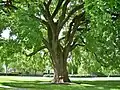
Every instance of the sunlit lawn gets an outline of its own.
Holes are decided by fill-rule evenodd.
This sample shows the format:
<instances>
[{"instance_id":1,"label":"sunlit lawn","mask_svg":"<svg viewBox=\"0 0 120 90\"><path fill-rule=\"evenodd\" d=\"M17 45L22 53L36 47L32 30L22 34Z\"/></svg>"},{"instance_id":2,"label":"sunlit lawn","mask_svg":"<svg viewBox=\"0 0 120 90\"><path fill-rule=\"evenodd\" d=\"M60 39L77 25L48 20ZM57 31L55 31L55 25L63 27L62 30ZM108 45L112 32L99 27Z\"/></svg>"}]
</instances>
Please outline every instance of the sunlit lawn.
<instances>
[{"instance_id":1,"label":"sunlit lawn","mask_svg":"<svg viewBox=\"0 0 120 90\"><path fill-rule=\"evenodd\" d=\"M0 90L120 90L120 81L73 81L71 85L65 85L61 84L61 85L54 84L50 84L50 82L48 82L52 79L50 78L34 77L16 77L10 76L12 77L6 76L0 76Z\"/></svg>"}]
</instances>

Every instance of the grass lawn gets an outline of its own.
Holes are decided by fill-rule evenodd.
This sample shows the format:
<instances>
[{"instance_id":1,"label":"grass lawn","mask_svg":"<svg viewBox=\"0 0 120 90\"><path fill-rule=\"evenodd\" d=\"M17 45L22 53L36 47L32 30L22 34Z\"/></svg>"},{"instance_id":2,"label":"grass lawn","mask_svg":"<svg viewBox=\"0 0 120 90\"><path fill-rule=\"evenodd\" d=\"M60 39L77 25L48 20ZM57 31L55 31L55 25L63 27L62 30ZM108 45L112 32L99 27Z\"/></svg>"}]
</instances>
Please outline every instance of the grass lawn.
<instances>
[{"instance_id":1,"label":"grass lawn","mask_svg":"<svg viewBox=\"0 0 120 90\"><path fill-rule=\"evenodd\" d=\"M70 85L65 85L61 84L61 85L50 84L49 82L51 79L51 78L35 77L18 77L14 76L16 77L12 76L0 76L0 90L120 90L120 81L72 81L75 83Z\"/></svg>"}]
</instances>

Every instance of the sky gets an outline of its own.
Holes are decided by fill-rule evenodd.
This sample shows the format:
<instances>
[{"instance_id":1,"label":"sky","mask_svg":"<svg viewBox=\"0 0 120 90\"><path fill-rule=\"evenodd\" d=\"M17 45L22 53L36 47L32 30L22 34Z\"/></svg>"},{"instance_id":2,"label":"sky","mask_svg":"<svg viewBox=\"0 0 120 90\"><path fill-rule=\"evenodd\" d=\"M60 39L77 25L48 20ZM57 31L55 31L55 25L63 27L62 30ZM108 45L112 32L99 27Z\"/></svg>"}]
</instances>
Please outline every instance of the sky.
<instances>
[{"instance_id":1,"label":"sky","mask_svg":"<svg viewBox=\"0 0 120 90\"><path fill-rule=\"evenodd\" d=\"M10 32L11 32L10 28L7 28L4 30L3 31L1 34L2 38L7 39L11 38L12 39L14 40L18 37L16 35L12 35L10 38Z\"/></svg>"},{"instance_id":2,"label":"sky","mask_svg":"<svg viewBox=\"0 0 120 90\"><path fill-rule=\"evenodd\" d=\"M10 30L7 28L8 29L4 30L3 31L1 34L2 37L6 39L9 39L10 35Z\"/></svg>"}]
</instances>

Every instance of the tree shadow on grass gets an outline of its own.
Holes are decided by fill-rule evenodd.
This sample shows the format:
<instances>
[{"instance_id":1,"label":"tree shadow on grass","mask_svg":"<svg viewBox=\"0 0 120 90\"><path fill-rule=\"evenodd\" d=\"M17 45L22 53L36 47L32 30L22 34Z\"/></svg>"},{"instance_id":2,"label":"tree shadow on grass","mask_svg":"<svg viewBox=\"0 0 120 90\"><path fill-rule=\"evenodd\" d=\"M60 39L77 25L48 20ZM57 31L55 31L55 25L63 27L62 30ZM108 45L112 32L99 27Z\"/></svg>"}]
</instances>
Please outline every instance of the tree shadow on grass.
<instances>
[{"instance_id":1,"label":"tree shadow on grass","mask_svg":"<svg viewBox=\"0 0 120 90\"><path fill-rule=\"evenodd\" d=\"M54 84L49 82L35 81L13 81L11 82L7 82L1 83L2 85L7 86L18 88L21 88L21 90L25 90L23 89L28 90L113 90L111 89L116 90L120 90L120 81L83 81L73 82L77 84L68 85L70 84L65 85L63 84ZM16 88L15 90L17 90Z\"/></svg>"},{"instance_id":2,"label":"tree shadow on grass","mask_svg":"<svg viewBox=\"0 0 120 90\"><path fill-rule=\"evenodd\" d=\"M83 86L88 87L97 88L94 90L98 89L97 90L101 89L102 90L120 90L120 81L80 81L82 82L78 81L74 81L74 83L81 84Z\"/></svg>"}]
</instances>

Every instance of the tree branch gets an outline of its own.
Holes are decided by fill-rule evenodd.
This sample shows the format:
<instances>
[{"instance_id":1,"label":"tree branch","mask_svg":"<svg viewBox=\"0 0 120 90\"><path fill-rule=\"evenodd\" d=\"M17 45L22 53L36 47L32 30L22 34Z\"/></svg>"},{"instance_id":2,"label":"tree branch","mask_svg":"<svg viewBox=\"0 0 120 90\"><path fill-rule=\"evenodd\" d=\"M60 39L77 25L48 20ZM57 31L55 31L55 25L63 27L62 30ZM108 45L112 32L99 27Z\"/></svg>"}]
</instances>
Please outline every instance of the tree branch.
<instances>
[{"instance_id":1,"label":"tree branch","mask_svg":"<svg viewBox=\"0 0 120 90\"><path fill-rule=\"evenodd\" d=\"M51 47L49 43L46 39L43 38L43 42L48 50L51 52Z\"/></svg>"},{"instance_id":2,"label":"tree branch","mask_svg":"<svg viewBox=\"0 0 120 90\"><path fill-rule=\"evenodd\" d=\"M53 37L55 36L55 31L53 30L56 30L55 24L51 15L49 11L49 8L45 2L44 3L44 8L45 6L44 11L45 11L44 14L45 17L48 22L49 25L53 35ZM54 38L52 38L54 39L56 38Z\"/></svg>"},{"instance_id":3,"label":"tree branch","mask_svg":"<svg viewBox=\"0 0 120 90\"><path fill-rule=\"evenodd\" d=\"M82 44L74 44L72 45L71 46L70 51L71 51L77 47L78 46L86 46Z\"/></svg>"},{"instance_id":4,"label":"tree branch","mask_svg":"<svg viewBox=\"0 0 120 90\"><path fill-rule=\"evenodd\" d=\"M79 38L80 37L76 37L72 43L72 45L70 45L70 51L71 51L78 46L85 46L85 42L84 44L81 44L77 43L77 42Z\"/></svg>"},{"instance_id":5,"label":"tree branch","mask_svg":"<svg viewBox=\"0 0 120 90\"><path fill-rule=\"evenodd\" d=\"M97 61L101 66L108 67L108 65L104 62L102 60L98 60L96 53L93 52L94 55Z\"/></svg>"},{"instance_id":6,"label":"tree branch","mask_svg":"<svg viewBox=\"0 0 120 90\"><path fill-rule=\"evenodd\" d=\"M52 18L54 18L57 14L59 11L64 0L59 0L57 5L52 15Z\"/></svg>"},{"instance_id":7,"label":"tree branch","mask_svg":"<svg viewBox=\"0 0 120 90\"><path fill-rule=\"evenodd\" d=\"M41 50L46 48L46 46L41 46L41 47L35 50L31 53L28 55L25 56L33 56L34 55Z\"/></svg>"},{"instance_id":8,"label":"tree branch","mask_svg":"<svg viewBox=\"0 0 120 90\"><path fill-rule=\"evenodd\" d=\"M52 1L53 0L49 0L47 4L48 6L49 7Z\"/></svg>"},{"instance_id":9,"label":"tree branch","mask_svg":"<svg viewBox=\"0 0 120 90\"><path fill-rule=\"evenodd\" d=\"M52 18L50 13L49 8L45 2L44 3L44 8L45 6L44 11L44 15L46 19L47 21L48 19L48 23L53 25L54 27L54 22ZM52 28L52 27L51 26L51 28Z\"/></svg>"},{"instance_id":10,"label":"tree branch","mask_svg":"<svg viewBox=\"0 0 120 90\"><path fill-rule=\"evenodd\" d=\"M44 20L40 18L35 16L36 15L32 15L29 17L35 18L35 19L40 21L42 24L47 25L49 25L47 24L49 23Z\"/></svg>"},{"instance_id":11,"label":"tree branch","mask_svg":"<svg viewBox=\"0 0 120 90\"><path fill-rule=\"evenodd\" d=\"M67 40L68 42L69 40L68 45L70 45L72 43L73 39L74 36L76 31L77 31L78 26L82 23L79 22L82 21L83 17L84 17L84 13L82 13L78 15L74 17L74 18L70 24L70 28L69 29L67 37L68 35Z\"/></svg>"},{"instance_id":12,"label":"tree branch","mask_svg":"<svg viewBox=\"0 0 120 90\"><path fill-rule=\"evenodd\" d=\"M84 3L80 5L79 5L74 8L69 12L67 17L62 21L59 27L61 29L64 25L75 12L84 7Z\"/></svg>"},{"instance_id":13,"label":"tree branch","mask_svg":"<svg viewBox=\"0 0 120 90\"><path fill-rule=\"evenodd\" d=\"M69 29L66 36L66 44L67 42L68 40L69 42L70 35L72 30L73 22L74 24L74 19L73 19L69 26Z\"/></svg>"},{"instance_id":14,"label":"tree branch","mask_svg":"<svg viewBox=\"0 0 120 90\"><path fill-rule=\"evenodd\" d=\"M66 38L64 37L63 37L58 40L60 41L64 39Z\"/></svg>"},{"instance_id":15,"label":"tree branch","mask_svg":"<svg viewBox=\"0 0 120 90\"><path fill-rule=\"evenodd\" d=\"M61 30L59 26L60 26L61 22L65 19L65 15L67 10L67 6L70 1L71 0L66 0L63 5L62 9L62 13L59 18L57 28L58 26L59 33L60 31Z\"/></svg>"},{"instance_id":16,"label":"tree branch","mask_svg":"<svg viewBox=\"0 0 120 90\"><path fill-rule=\"evenodd\" d=\"M106 67L108 67L108 65L104 62L103 61L98 59L98 57L96 53L87 48L86 47L87 52L91 52L91 54L95 56L95 58L100 65Z\"/></svg>"}]
</instances>

